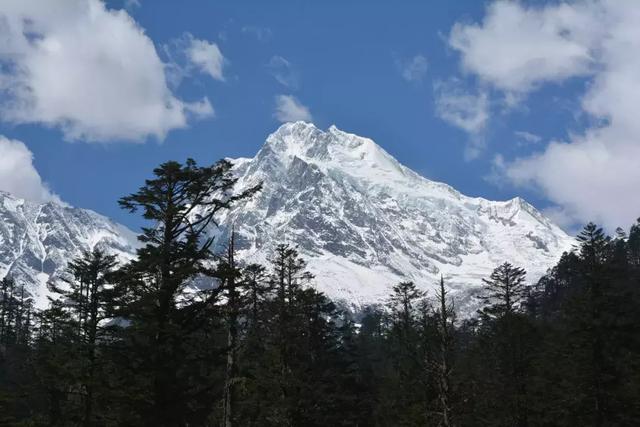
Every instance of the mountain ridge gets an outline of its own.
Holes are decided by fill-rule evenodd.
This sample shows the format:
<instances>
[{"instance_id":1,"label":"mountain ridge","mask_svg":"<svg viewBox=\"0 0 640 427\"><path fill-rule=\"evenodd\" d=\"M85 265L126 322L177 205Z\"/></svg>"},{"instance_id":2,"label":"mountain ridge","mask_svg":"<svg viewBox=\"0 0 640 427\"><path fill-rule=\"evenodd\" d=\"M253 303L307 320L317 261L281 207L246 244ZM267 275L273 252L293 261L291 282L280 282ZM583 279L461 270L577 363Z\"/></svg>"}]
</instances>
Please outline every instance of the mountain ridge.
<instances>
[{"instance_id":1,"label":"mountain ridge","mask_svg":"<svg viewBox=\"0 0 640 427\"><path fill-rule=\"evenodd\" d=\"M137 245L135 233L123 226L91 210L71 207L55 201L39 203L16 197L9 193L0 191L0 278L8 275L16 279L18 285L24 284L34 298L36 306L45 308L49 293L46 285L48 281L64 277L67 263L84 250L91 250L98 247L118 256L122 260L132 259Z\"/></svg>"},{"instance_id":2,"label":"mountain ridge","mask_svg":"<svg viewBox=\"0 0 640 427\"><path fill-rule=\"evenodd\" d=\"M309 270L316 275L315 286L330 296L356 308L369 304L382 302L394 284L401 280L412 280L424 289L430 289L442 274L454 295L470 313L474 309L473 294L495 266L504 261L526 267L530 272L530 281L536 280L557 261L563 251L570 249L573 239L520 196L503 202L464 195L447 184L429 180L400 163L372 140L331 127L324 131L309 122L285 123L269 136L255 157L236 160L235 170L240 188L264 181L264 190L253 199L245 202L219 217L220 229L211 231L222 245L233 223L237 232L241 258L265 262L277 243L286 242L296 245L309 263Z\"/></svg>"},{"instance_id":3,"label":"mountain ridge","mask_svg":"<svg viewBox=\"0 0 640 427\"><path fill-rule=\"evenodd\" d=\"M402 280L413 280L421 289L430 290L442 274L464 317L474 311L474 294L495 266L505 261L528 268L530 282L534 281L556 263L563 251L570 250L573 240L534 207L519 197L504 201L492 201L479 197L466 196L447 184L429 180L403 165L372 140L331 127L325 131L308 122L285 123L269 136L253 158L232 159L239 189L263 182L263 191L217 217L220 227L207 230L216 240L216 250L223 250L232 227L236 230L240 261L267 263L277 243L289 243L298 248L315 277L313 285L332 298L356 310L366 305L382 303L393 285ZM97 213L53 202L41 204L25 201L0 191L0 275L10 274L25 282L41 307L46 301L46 281L62 276L67 262L82 251L98 246L118 255L123 260L133 258L138 243L133 232Z\"/></svg>"}]
</instances>

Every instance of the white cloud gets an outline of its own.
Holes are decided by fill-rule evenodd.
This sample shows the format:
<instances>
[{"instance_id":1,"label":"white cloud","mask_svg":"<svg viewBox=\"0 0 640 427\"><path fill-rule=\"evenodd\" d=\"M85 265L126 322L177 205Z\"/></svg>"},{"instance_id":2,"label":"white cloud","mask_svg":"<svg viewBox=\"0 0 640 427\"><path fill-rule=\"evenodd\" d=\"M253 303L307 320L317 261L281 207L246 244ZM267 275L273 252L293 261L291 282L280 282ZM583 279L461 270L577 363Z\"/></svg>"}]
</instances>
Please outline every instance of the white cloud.
<instances>
[{"instance_id":1,"label":"white cloud","mask_svg":"<svg viewBox=\"0 0 640 427\"><path fill-rule=\"evenodd\" d=\"M224 81L223 68L226 61L216 43L194 38L191 34L187 34L187 38L189 44L186 50L187 57L192 64L197 67L200 71L209 75L216 80Z\"/></svg>"},{"instance_id":2,"label":"white cloud","mask_svg":"<svg viewBox=\"0 0 640 427\"><path fill-rule=\"evenodd\" d=\"M448 81L435 83L435 88L437 96L436 101L436 110L440 118L461 129L469 133L479 132L485 128L488 117L488 102L487 95L481 92L477 94L470 93L461 85L459 81L454 79Z\"/></svg>"},{"instance_id":3,"label":"white cloud","mask_svg":"<svg viewBox=\"0 0 640 427\"><path fill-rule=\"evenodd\" d=\"M196 117L207 117L214 116L215 112L209 100L205 97L200 101L196 102L192 102L185 105L185 111L191 114Z\"/></svg>"},{"instance_id":4,"label":"white cloud","mask_svg":"<svg viewBox=\"0 0 640 427\"><path fill-rule=\"evenodd\" d=\"M297 89L299 85L299 75L290 62L282 56L275 55L270 60L267 66L273 77L281 84L286 87L293 89Z\"/></svg>"},{"instance_id":5,"label":"white cloud","mask_svg":"<svg viewBox=\"0 0 640 427\"><path fill-rule=\"evenodd\" d=\"M130 10L141 7L141 0L125 0L124 3L124 5L125 9Z\"/></svg>"},{"instance_id":6,"label":"white cloud","mask_svg":"<svg viewBox=\"0 0 640 427\"><path fill-rule=\"evenodd\" d=\"M409 82L421 82L426 74L428 69L428 62L426 58L422 55L419 54L406 61L397 61L397 66L403 79Z\"/></svg>"},{"instance_id":7,"label":"white cloud","mask_svg":"<svg viewBox=\"0 0 640 427\"><path fill-rule=\"evenodd\" d=\"M258 41L263 42L267 42L272 38L273 34L272 30L267 27L254 26L250 25L246 25L241 28L242 33L249 34L255 37Z\"/></svg>"},{"instance_id":8,"label":"white cloud","mask_svg":"<svg viewBox=\"0 0 640 427\"><path fill-rule=\"evenodd\" d=\"M439 81L434 84L436 114L443 120L454 126L459 128L469 135L469 143L466 148L465 156L468 160L477 157L481 151L484 145L484 133L489 117L489 104L487 94L483 91L472 93L468 91L460 80L454 78L447 81Z\"/></svg>"},{"instance_id":9,"label":"white cloud","mask_svg":"<svg viewBox=\"0 0 640 427\"><path fill-rule=\"evenodd\" d=\"M167 86L165 66L158 56L153 43L140 26L123 10L109 10L100 0L59 0L42 2L37 0L4 0L0 9L0 114L2 121L14 123L38 123L62 129L67 139L95 141L124 140L141 141L150 136L163 139L169 130L186 127L190 116L212 115L212 110L203 107L210 104L207 99L191 104L176 98Z\"/></svg>"},{"instance_id":10,"label":"white cloud","mask_svg":"<svg viewBox=\"0 0 640 427\"><path fill-rule=\"evenodd\" d=\"M482 24L455 24L449 38L450 46L461 53L463 69L477 75L484 80L505 91L518 92L527 92L539 84L551 81L561 81L569 77L591 73L594 65L593 43L603 35L598 31L607 24L601 20L601 8L596 2L588 1L575 4L556 4L540 8L526 8L517 2L507 1L496 1L488 7Z\"/></svg>"},{"instance_id":11,"label":"white cloud","mask_svg":"<svg viewBox=\"0 0 640 427\"><path fill-rule=\"evenodd\" d=\"M591 131L568 142L553 142L542 152L529 157L517 159L506 166L505 175L513 183L520 186L530 186L542 190L549 199L560 206L565 214L575 221L585 222L592 220L603 223L610 228L630 225L640 214L640 201L635 195L640 184L640 148L638 140L615 140L611 129L605 128Z\"/></svg>"},{"instance_id":12,"label":"white cloud","mask_svg":"<svg viewBox=\"0 0 640 427\"><path fill-rule=\"evenodd\" d=\"M525 131L515 131L514 134L517 138L519 143L522 144L522 143L527 144L536 144L543 140L541 136Z\"/></svg>"},{"instance_id":13,"label":"white cloud","mask_svg":"<svg viewBox=\"0 0 640 427\"><path fill-rule=\"evenodd\" d=\"M312 122L312 117L308 108L300 103L295 97L288 95L279 95L275 97L276 106L276 110L274 114L274 117L281 122L286 122L303 121Z\"/></svg>"},{"instance_id":14,"label":"white cloud","mask_svg":"<svg viewBox=\"0 0 640 427\"><path fill-rule=\"evenodd\" d=\"M581 229L584 224L577 223L573 216L567 213L565 209L558 206L553 206L543 209L542 208L542 213L560 227L571 236L577 236Z\"/></svg>"},{"instance_id":15,"label":"white cloud","mask_svg":"<svg viewBox=\"0 0 640 427\"><path fill-rule=\"evenodd\" d=\"M452 32L451 44L461 52L464 68L501 91L525 93L546 82L559 82L579 75L590 80L581 102L581 110L594 118L593 125L580 134L573 135L566 141L553 141L541 152L504 164L504 176L514 184L538 189L557 205L555 212L561 212L568 220L583 222L591 220L601 222L610 229L631 224L640 214L640 198L636 196L640 183L640 122L637 118L637 107L640 103L640 57L634 53L640 50L640 3L631 0L592 1L554 4L541 8L510 2L498 2L490 5L482 25L457 25Z\"/></svg>"},{"instance_id":16,"label":"white cloud","mask_svg":"<svg viewBox=\"0 0 640 427\"><path fill-rule=\"evenodd\" d=\"M59 198L51 192L43 181L33 165L33 155L23 142L9 139L4 136L0 135L0 190L8 192L17 197L41 203L46 202L53 201L61 203Z\"/></svg>"}]
</instances>

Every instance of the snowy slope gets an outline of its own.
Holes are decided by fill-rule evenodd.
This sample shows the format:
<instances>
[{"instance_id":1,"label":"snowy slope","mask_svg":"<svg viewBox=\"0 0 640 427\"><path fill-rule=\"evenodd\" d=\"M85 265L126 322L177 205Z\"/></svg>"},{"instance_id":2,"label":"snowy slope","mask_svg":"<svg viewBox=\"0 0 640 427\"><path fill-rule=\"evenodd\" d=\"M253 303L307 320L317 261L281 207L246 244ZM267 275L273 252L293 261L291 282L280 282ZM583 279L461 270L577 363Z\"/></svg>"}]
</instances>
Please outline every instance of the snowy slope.
<instances>
[{"instance_id":1,"label":"snowy slope","mask_svg":"<svg viewBox=\"0 0 640 427\"><path fill-rule=\"evenodd\" d=\"M270 136L254 158L233 160L241 187L263 181L264 191L219 218L220 229L210 229L221 246L226 241L231 224L235 225L242 257L245 261L266 262L276 244L286 242L297 246L309 263L309 270L316 275L315 286L331 297L355 308L383 301L394 284L401 280L413 280L423 289L432 290L441 273L457 299L456 303L466 317L474 308L473 294L496 265L505 261L527 268L530 281L535 280L557 261L562 252L571 248L572 239L521 198L498 202L464 196L448 185L428 180L402 165L371 140L347 133L333 127L324 132L311 124L298 122L283 125ZM0 277L9 274L28 286L41 307L46 304L46 282L63 274L68 261L85 249L100 247L125 259L133 257L137 243L131 231L92 211L63 206L55 203L37 204L0 192Z\"/></svg>"},{"instance_id":2,"label":"snowy slope","mask_svg":"<svg viewBox=\"0 0 640 427\"><path fill-rule=\"evenodd\" d=\"M245 260L264 261L277 243L288 242L298 246L316 277L316 286L331 297L356 307L383 301L392 286L400 280L414 280L422 289L432 290L441 273L455 296L459 307L469 313L475 306L471 296L494 267L505 261L527 268L530 281L536 280L559 259L562 252L571 248L572 239L524 200L493 201L465 196L446 184L430 181L402 165L371 140L341 131L332 125L326 132L304 122L285 124L272 134L254 158L233 160L242 187L263 181L264 189L257 197L244 203L219 219L223 230L212 230L220 243L225 241L231 224L235 224L242 256Z\"/></svg>"},{"instance_id":3,"label":"snowy slope","mask_svg":"<svg viewBox=\"0 0 640 427\"><path fill-rule=\"evenodd\" d=\"M92 211L64 206L52 202L43 204L39 204L16 198L6 192L0 192L0 277L10 274L19 284L25 284L34 297L37 306L44 307L47 303L47 281L57 278L64 273L67 263L84 250L90 250L96 247L102 248L109 253L118 255L123 260L131 258L135 252L136 238L133 232Z\"/></svg>"}]
</instances>

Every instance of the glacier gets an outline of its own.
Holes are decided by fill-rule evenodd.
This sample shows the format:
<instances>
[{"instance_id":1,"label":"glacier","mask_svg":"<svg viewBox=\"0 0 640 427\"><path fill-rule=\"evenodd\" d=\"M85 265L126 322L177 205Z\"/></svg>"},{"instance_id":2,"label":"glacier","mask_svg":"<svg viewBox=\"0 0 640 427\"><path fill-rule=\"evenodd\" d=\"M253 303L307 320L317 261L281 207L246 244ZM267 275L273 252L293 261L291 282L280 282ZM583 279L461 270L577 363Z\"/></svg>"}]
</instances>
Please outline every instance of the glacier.
<instances>
[{"instance_id":1,"label":"glacier","mask_svg":"<svg viewBox=\"0 0 640 427\"><path fill-rule=\"evenodd\" d=\"M477 305L474 296L482 285L481 279L488 276L496 266L506 261L527 269L529 283L533 283L557 262L563 252L571 250L574 240L526 201L518 197L507 201L491 201L477 197L467 197L446 184L429 180L401 164L372 140L345 132L332 125L325 131L308 122L285 123L270 136L254 158L233 159L240 189L263 181L263 190L254 198L241 203L217 219L220 227L210 230L221 246L227 241L232 227L236 233L240 259L255 262L266 262L278 243L295 245L308 263L308 270L315 275L314 286L335 300L355 310L367 305L384 303L393 285L409 279L433 297L436 284L442 275L462 316L471 316Z\"/></svg>"}]
</instances>

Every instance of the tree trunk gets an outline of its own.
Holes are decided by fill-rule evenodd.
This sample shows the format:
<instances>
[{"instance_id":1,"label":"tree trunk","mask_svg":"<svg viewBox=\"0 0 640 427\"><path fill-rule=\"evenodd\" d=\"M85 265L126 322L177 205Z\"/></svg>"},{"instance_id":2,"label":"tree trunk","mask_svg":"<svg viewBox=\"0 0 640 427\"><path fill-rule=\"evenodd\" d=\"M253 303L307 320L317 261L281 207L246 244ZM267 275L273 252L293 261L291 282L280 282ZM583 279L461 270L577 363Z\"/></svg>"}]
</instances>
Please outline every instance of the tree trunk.
<instances>
[{"instance_id":1,"label":"tree trunk","mask_svg":"<svg viewBox=\"0 0 640 427\"><path fill-rule=\"evenodd\" d=\"M440 323L439 327L440 331L440 344L439 379L438 383L439 387L439 399L441 410L441 426L448 427L452 426L450 400L450 372L451 368L449 358L451 343L451 339L449 327L449 311L446 301L446 292L444 286L444 281L441 276L440 287L438 295L440 306Z\"/></svg>"},{"instance_id":2,"label":"tree trunk","mask_svg":"<svg viewBox=\"0 0 640 427\"><path fill-rule=\"evenodd\" d=\"M229 272L229 277L227 278L228 296L228 319L227 357L223 403L223 410L222 427L232 427L234 418L234 388L236 379L237 361L237 350L238 328L237 322L238 318L238 306L235 278L236 270L234 256L234 236L234 232L232 231L228 252Z\"/></svg>"}]
</instances>

